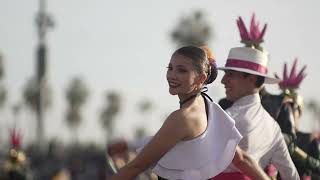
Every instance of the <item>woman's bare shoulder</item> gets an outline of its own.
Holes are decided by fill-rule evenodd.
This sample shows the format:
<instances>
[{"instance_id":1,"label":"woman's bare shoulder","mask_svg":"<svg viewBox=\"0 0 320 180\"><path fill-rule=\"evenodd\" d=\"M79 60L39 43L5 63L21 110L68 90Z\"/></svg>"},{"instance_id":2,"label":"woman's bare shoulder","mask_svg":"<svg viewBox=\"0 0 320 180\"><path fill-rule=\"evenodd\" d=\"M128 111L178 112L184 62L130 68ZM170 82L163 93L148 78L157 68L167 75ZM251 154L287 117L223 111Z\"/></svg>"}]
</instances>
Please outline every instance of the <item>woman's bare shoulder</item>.
<instances>
[{"instance_id":1,"label":"woman's bare shoulder","mask_svg":"<svg viewBox=\"0 0 320 180\"><path fill-rule=\"evenodd\" d=\"M176 127L176 128L185 132L187 132L191 129L189 128L193 129L190 126L190 120L193 117L189 111L190 110L184 109L179 109L177 110L172 112L166 119L164 124L170 125L172 127Z\"/></svg>"},{"instance_id":2,"label":"woman's bare shoulder","mask_svg":"<svg viewBox=\"0 0 320 180\"><path fill-rule=\"evenodd\" d=\"M168 116L167 120L170 121L175 121L177 123L185 123L186 121L190 116L188 116L189 112L187 109L179 109L174 111Z\"/></svg>"}]
</instances>

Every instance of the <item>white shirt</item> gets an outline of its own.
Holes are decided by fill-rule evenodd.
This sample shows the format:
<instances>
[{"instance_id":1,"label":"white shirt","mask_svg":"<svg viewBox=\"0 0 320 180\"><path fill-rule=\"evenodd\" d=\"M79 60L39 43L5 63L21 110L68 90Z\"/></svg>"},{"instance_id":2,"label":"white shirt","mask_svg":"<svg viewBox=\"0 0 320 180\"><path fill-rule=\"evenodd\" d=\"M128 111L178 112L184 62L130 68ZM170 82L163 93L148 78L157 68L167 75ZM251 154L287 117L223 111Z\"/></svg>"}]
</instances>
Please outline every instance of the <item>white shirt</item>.
<instances>
[{"instance_id":1,"label":"white shirt","mask_svg":"<svg viewBox=\"0 0 320 180\"><path fill-rule=\"evenodd\" d=\"M243 137L239 144L239 147L249 154L255 161L259 163L262 168L264 168L269 164L273 164L277 169L280 173L282 180L296 180L300 179L297 171L294 165L290 156L279 126L277 123L262 106L259 94L257 92L256 94L245 96L234 102L234 104L229 108L226 111L235 121L237 129L239 130ZM232 172L239 171L232 164L223 172Z\"/></svg>"}]
</instances>

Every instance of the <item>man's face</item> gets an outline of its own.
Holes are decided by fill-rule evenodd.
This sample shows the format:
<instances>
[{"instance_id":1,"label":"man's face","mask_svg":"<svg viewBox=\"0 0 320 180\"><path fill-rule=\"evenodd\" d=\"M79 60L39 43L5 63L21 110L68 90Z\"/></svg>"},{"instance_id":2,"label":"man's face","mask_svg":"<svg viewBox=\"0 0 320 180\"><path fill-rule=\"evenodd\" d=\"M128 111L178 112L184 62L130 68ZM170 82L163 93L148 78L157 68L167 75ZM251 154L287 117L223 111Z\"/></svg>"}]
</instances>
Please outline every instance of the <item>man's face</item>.
<instances>
[{"instance_id":1,"label":"man's face","mask_svg":"<svg viewBox=\"0 0 320 180\"><path fill-rule=\"evenodd\" d=\"M222 84L224 84L226 97L229 100L234 102L242 97L252 94L254 86L254 81L253 76L249 75L248 77L245 77L243 73L241 72L230 70L225 70L225 73L221 81Z\"/></svg>"}]
</instances>

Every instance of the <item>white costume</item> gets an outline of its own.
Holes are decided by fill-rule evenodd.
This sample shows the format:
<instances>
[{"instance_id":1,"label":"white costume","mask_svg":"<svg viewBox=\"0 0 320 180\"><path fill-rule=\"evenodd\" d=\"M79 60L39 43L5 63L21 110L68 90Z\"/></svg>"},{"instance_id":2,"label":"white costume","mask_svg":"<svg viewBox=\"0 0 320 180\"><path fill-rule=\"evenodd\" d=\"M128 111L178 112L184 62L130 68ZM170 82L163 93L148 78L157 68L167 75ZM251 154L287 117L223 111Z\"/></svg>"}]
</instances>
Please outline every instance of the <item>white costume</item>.
<instances>
[{"instance_id":1,"label":"white costume","mask_svg":"<svg viewBox=\"0 0 320 180\"><path fill-rule=\"evenodd\" d=\"M223 171L231 162L234 156L237 145L242 137L237 129L236 129L234 120L222 110L220 106L215 103L210 101L207 97L203 96L205 100L207 108L208 125L206 131L198 137L187 141L182 141L178 143L160 159L153 169L156 174L164 178L176 180L178 179L187 180L205 180L214 177Z\"/></svg>"},{"instance_id":2,"label":"white costume","mask_svg":"<svg viewBox=\"0 0 320 180\"><path fill-rule=\"evenodd\" d=\"M292 161L290 156L279 126L277 123L262 106L259 94L257 92L256 94L245 96L234 102L234 104L229 108L225 111L235 120L237 129L239 130L243 137L239 144L239 147L249 154L254 160L260 164L263 169L269 164L273 164L277 169L280 173L282 180L298 180L299 176L297 171ZM239 172L232 164L224 171L225 173L232 172Z\"/></svg>"}]
</instances>

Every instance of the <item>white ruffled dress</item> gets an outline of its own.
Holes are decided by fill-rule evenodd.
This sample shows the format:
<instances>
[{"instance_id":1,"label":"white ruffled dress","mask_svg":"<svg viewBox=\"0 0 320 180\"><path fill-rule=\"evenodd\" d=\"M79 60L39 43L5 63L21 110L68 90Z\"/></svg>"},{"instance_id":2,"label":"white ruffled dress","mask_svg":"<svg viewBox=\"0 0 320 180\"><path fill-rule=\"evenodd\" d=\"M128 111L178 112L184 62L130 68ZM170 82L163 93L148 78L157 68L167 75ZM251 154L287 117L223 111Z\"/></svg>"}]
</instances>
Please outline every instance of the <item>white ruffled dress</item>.
<instances>
[{"instance_id":1,"label":"white ruffled dress","mask_svg":"<svg viewBox=\"0 0 320 180\"><path fill-rule=\"evenodd\" d=\"M194 139L186 141L182 141L178 143L159 160L153 169L154 173L164 178L172 180L204 180L209 179L217 175L227 168L233 159L235 152L237 146L242 137L238 130L236 129L234 120L217 104L208 99L205 95L204 97L207 107L208 126L205 132L200 136Z\"/></svg>"}]
</instances>

